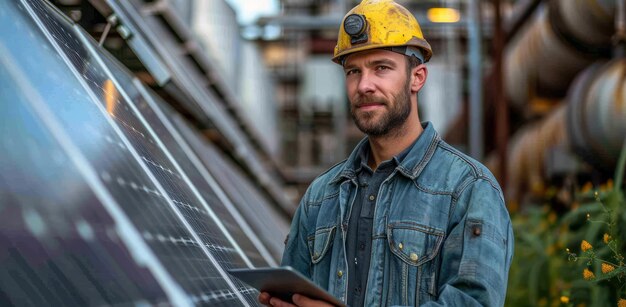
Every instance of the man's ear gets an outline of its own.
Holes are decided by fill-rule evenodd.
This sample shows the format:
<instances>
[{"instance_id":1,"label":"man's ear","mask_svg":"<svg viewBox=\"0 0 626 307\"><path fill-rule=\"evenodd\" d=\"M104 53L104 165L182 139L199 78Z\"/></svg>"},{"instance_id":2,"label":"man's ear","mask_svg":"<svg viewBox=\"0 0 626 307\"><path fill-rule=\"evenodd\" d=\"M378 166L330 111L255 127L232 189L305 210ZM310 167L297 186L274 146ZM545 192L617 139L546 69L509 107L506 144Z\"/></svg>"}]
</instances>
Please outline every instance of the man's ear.
<instances>
[{"instance_id":1,"label":"man's ear","mask_svg":"<svg viewBox=\"0 0 626 307\"><path fill-rule=\"evenodd\" d=\"M412 69L411 72L411 91L412 93L416 93L422 88L426 81L428 73L426 66L427 65L421 64Z\"/></svg>"}]
</instances>

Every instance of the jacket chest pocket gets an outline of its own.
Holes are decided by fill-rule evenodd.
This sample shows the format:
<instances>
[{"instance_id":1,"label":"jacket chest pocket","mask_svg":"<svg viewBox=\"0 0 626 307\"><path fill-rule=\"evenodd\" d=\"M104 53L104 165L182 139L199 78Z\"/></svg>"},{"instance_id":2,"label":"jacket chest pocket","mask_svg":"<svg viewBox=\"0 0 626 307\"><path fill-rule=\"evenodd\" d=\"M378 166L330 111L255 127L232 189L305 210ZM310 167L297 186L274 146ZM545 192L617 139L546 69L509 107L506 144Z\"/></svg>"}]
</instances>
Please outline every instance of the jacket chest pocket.
<instances>
[{"instance_id":1,"label":"jacket chest pocket","mask_svg":"<svg viewBox=\"0 0 626 307\"><path fill-rule=\"evenodd\" d=\"M308 245L312 263L315 264L319 263L324 257L330 248L332 244L334 237L336 226L328 227L317 229L314 234L308 237L307 240Z\"/></svg>"},{"instance_id":2,"label":"jacket chest pocket","mask_svg":"<svg viewBox=\"0 0 626 307\"><path fill-rule=\"evenodd\" d=\"M436 268L431 262L438 254L445 235L444 231L412 222L395 222L387 225L387 236L389 248L393 256L389 260L390 275L388 293L388 305L416 305L421 303L428 297L427 293L432 296L436 295Z\"/></svg>"},{"instance_id":3,"label":"jacket chest pocket","mask_svg":"<svg viewBox=\"0 0 626 307\"><path fill-rule=\"evenodd\" d=\"M442 242L443 242L444 232L440 230L413 223L399 223L389 224L387 228L387 233L389 246L392 253L407 264L413 266L418 266L433 259L437 253Z\"/></svg>"}]
</instances>

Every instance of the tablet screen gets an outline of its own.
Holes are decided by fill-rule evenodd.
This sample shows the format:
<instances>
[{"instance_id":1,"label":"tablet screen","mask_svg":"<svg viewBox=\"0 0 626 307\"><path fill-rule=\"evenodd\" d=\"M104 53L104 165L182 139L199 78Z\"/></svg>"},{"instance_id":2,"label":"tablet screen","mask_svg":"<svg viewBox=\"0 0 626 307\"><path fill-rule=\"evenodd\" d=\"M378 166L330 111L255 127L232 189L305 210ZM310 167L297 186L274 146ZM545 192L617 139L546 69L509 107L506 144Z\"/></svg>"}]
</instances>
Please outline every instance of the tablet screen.
<instances>
[{"instance_id":1,"label":"tablet screen","mask_svg":"<svg viewBox=\"0 0 626 307\"><path fill-rule=\"evenodd\" d=\"M323 289L319 287L307 278L289 266L284 267L244 269L236 269L228 270L229 273L237 278L262 292L266 292L287 302L291 302L292 295L297 293L313 299L322 300L337 306L344 306L346 305Z\"/></svg>"}]
</instances>

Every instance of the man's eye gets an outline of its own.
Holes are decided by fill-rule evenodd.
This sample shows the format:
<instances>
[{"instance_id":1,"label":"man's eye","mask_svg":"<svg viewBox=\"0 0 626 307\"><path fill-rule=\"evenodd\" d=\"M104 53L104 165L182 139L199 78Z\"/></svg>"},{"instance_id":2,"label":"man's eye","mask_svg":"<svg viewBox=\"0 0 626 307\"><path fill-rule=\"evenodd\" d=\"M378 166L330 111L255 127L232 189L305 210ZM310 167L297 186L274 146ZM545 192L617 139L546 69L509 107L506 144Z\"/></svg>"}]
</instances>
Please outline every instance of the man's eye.
<instances>
[{"instance_id":1,"label":"man's eye","mask_svg":"<svg viewBox=\"0 0 626 307\"><path fill-rule=\"evenodd\" d=\"M387 70L391 68L387 66L384 66L380 65L382 66L377 66L377 68L375 68L379 71Z\"/></svg>"},{"instance_id":2,"label":"man's eye","mask_svg":"<svg viewBox=\"0 0 626 307\"><path fill-rule=\"evenodd\" d=\"M346 76L350 76L349 75L359 72L355 69L352 69L348 70L345 72Z\"/></svg>"}]
</instances>

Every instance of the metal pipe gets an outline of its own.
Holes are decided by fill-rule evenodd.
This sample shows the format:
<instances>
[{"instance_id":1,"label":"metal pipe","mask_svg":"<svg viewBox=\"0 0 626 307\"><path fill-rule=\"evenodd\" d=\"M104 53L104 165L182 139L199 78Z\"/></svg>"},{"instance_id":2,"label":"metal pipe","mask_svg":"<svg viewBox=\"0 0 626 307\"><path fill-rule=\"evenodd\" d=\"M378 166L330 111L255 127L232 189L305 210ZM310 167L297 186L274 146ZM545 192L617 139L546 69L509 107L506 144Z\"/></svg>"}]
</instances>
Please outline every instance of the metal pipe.
<instances>
[{"instance_id":1,"label":"metal pipe","mask_svg":"<svg viewBox=\"0 0 626 307\"><path fill-rule=\"evenodd\" d=\"M509 182L506 196L507 201L517 203L522 200L522 196L528 194L539 196L544 192L546 179L545 173L547 156L554 147L567 147L567 141L565 119L567 106L562 104L539 122L528 125L524 127L517 133L513 137L509 148L508 175Z\"/></svg>"},{"instance_id":2,"label":"metal pipe","mask_svg":"<svg viewBox=\"0 0 626 307\"><path fill-rule=\"evenodd\" d=\"M577 77L568 94L567 103L558 108L539 123L526 126L515 136L509 149L509 182L507 186L507 199L516 201L526 192L536 195L541 194L545 179L545 155L552 145L566 146L588 163L600 170L613 174L626 134L626 59L620 58L609 62L593 64Z\"/></svg>"},{"instance_id":3,"label":"metal pipe","mask_svg":"<svg viewBox=\"0 0 626 307\"><path fill-rule=\"evenodd\" d=\"M502 28L501 7L500 0L493 0L494 8L494 35L493 39L494 59L494 95L496 114L496 145L499 158L499 182L505 192L507 188L507 168L508 155L507 151L509 132L509 114L507 102L505 95L506 84L503 81L503 75L506 69L503 65L503 57L504 35Z\"/></svg>"},{"instance_id":4,"label":"metal pipe","mask_svg":"<svg viewBox=\"0 0 626 307\"><path fill-rule=\"evenodd\" d=\"M469 101L469 150L472 157L478 160L482 159L484 152L483 146L484 142L483 137L483 111L482 72L481 40L480 11L480 0L470 0L468 4L468 27L469 49L469 90L470 94Z\"/></svg>"},{"instance_id":5,"label":"metal pipe","mask_svg":"<svg viewBox=\"0 0 626 307\"><path fill-rule=\"evenodd\" d=\"M626 130L626 59L614 59L607 63L596 63L583 72L575 81L568 95L568 111L567 122L568 134L574 151L588 162L600 169L612 172L618 158Z\"/></svg>"},{"instance_id":6,"label":"metal pipe","mask_svg":"<svg viewBox=\"0 0 626 307\"><path fill-rule=\"evenodd\" d=\"M603 56L607 56L610 49L610 38L614 31L613 22L613 16L615 12L615 0L599 0L577 1L575 5L569 0L554 0L543 6L524 32L520 33L508 47L506 53L506 71L507 95L516 106L521 107L535 96L552 97L561 97L565 96L568 86L577 74L596 59Z\"/></svg>"},{"instance_id":7,"label":"metal pipe","mask_svg":"<svg viewBox=\"0 0 626 307\"><path fill-rule=\"evenodd\" d=\"M616 57L626 57L626 0L617 0L617 11L615 21L615 33L613 37L614 49L612 54Z\"/></svg>"}]
</instances>

